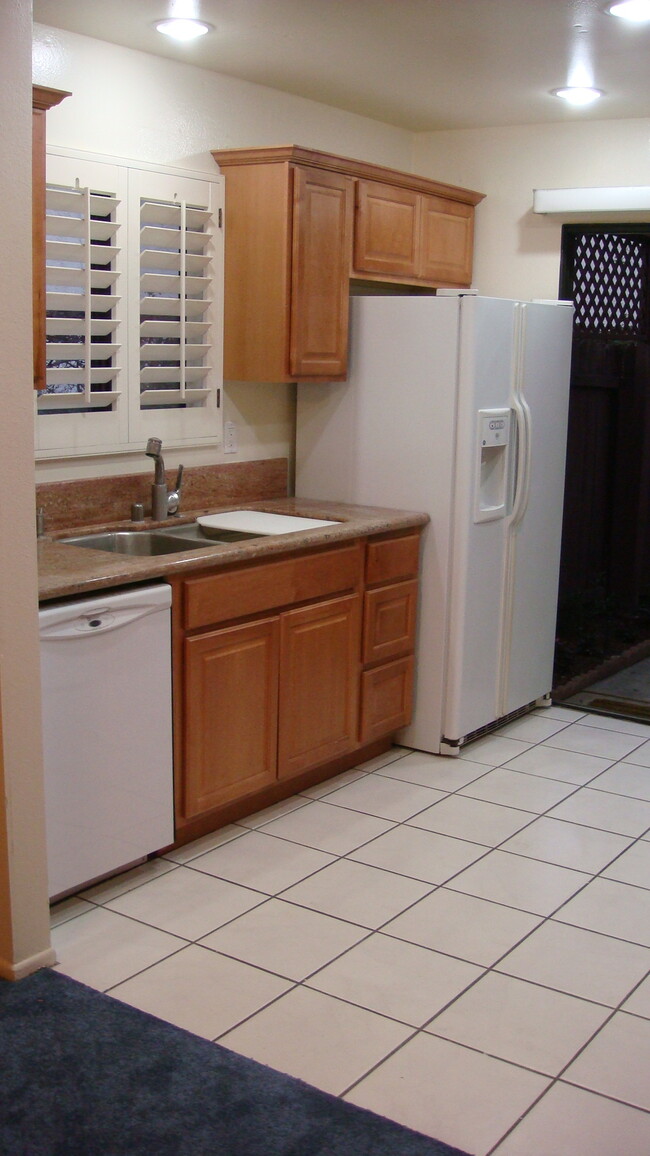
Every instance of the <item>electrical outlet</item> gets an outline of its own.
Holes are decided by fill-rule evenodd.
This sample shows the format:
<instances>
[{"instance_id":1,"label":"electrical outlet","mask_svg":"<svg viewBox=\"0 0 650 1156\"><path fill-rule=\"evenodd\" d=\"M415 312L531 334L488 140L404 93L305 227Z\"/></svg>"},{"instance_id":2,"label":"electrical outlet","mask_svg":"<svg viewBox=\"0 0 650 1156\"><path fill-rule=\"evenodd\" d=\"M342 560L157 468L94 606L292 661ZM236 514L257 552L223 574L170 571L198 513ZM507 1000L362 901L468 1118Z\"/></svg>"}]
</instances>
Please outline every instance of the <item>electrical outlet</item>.
<instances>
[{"instance_id":1,"label":"electrical outlet","mask_svg":"<svg viewBox=\"0 0 650 1156\"><path fill-rule=\"evenodd\" d=\"M237 443L237 435L236 424L231 421L224 422L224 438L223 453L236 453L238 448Z\"/></svg>"}]
</instances>

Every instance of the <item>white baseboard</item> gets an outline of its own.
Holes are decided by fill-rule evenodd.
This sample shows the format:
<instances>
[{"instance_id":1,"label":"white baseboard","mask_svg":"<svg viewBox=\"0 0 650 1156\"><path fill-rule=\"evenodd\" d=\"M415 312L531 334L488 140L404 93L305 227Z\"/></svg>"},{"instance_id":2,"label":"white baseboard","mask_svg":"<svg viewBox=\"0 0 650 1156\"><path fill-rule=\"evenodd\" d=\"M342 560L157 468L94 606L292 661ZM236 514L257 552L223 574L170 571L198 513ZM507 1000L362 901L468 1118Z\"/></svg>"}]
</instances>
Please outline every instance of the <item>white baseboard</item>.
<instances>
[{"instance_id":1,"label":"white baseboard","mask_svg":"<svg viewBox=\"0 0 650 1156\"><path fill-rule=\"evenodd\" d=\"M54 965L57 961L54 948L50 947L32 956L17 962L13 962L0 957L0 978L13 981L22 979L41 968Z\"/></svg>"}]
</instances>

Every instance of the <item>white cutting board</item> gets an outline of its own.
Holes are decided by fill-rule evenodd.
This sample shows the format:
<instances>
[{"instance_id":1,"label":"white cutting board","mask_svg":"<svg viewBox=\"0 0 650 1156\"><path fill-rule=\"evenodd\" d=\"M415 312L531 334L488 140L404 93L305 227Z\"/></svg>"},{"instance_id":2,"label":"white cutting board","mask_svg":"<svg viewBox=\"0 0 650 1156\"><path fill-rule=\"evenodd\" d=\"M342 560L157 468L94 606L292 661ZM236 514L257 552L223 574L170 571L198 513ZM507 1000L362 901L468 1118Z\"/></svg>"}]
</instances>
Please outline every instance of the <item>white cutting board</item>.
<instances>
[{"instance_id":1,"label":"white cutting board","mask_svg":"<svg viewBox=\"0 0 650 1156\"><path fill-rule=\"evenodd\" d=\"M198 524L208 529L227 529L259 534L282 534L340 524L336 521L309 518L251 510L236 510L197 518Z\"/></svg>"}]
</instances>

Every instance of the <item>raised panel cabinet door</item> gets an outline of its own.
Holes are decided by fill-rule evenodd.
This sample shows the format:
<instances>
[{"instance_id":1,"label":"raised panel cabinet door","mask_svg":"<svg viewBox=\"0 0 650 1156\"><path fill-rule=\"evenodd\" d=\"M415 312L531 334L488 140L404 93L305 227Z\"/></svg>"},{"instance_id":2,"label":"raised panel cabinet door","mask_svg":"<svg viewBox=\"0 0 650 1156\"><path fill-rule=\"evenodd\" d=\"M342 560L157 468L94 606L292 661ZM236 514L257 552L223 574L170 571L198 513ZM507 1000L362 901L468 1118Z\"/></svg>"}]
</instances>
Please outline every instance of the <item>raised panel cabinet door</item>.
<instances>
[{"instance_id":1,"label":"raised panel cabinet door","mask_svg":"<svg viewBox=\"0 0 650 1156\"><path fill-rule=\"evenodd\" d=\"M277 616L235 627L223 629L185 639L185 685L184 704L185 726L183 762L185 780L183 798L185 818L191 818L260 789L276 780L279 643L279 621Z\"/></svg>"},{"instance_id":2,"label":"raised panel cabinet door","mask_svg":"<svg viewBox=\"0 0 650 1156\"><path fill-rule=\"evenodd\" d=\"M434 196L422 196L420 278L439 284L466 287L471 284L472 272L474 206Z\"/></svg>"},{"instance_id":3,"label":"raised panel cabinet door","mask_svg":"<svg viewBox=\"0 0 650 1156\"><path fill-rule=\"evenodd\" d=\"M345 376L347 365L349 283L352 248L353 213L353 183L351 178L323 170L296 167L294 171L293 202L290 357L289 375L299 378L340 378Z\"/></svg>"},{"instance_id":4,"label":"raised panel cabinet door","mask_svg":"<svg viewBox=\"0 0 650 1156\"><path fill-rule=\"evenodd\" d=\"M351 750L357 744L360 655L360 595L351 595L287 612L281 617L280 712L278 751L278 777L283 778L295 775L308 768L330 760Z\"/></svg>"},{"instance_id":5,"label":"raised panel cabinet door","mask_svg":"<svg viewBox=\"0 0 650 1156\"><path fill-rule=\"evenodd\" d=\"M289 341L289 311L291 276L291 204L292 174L289 164L279 162L274 164L228 166L224 168L226 184L224 251L224 378L237 381L286 381L288 377Z\"/></svg>"},{"instance_id":6,"label":"raised panel cabinet door","mask_svg":"<svg viewBox=\"0 0 650 1156\"><path fill-rule=\"evenodd\" d=\"M412 191L373 181L358 180L356 192L356 211L354 253L354 272L382 273L392 276L405 276L414 278L418 276L418 256L420 229L420 195Z\"/></svg>"}]
</instances>

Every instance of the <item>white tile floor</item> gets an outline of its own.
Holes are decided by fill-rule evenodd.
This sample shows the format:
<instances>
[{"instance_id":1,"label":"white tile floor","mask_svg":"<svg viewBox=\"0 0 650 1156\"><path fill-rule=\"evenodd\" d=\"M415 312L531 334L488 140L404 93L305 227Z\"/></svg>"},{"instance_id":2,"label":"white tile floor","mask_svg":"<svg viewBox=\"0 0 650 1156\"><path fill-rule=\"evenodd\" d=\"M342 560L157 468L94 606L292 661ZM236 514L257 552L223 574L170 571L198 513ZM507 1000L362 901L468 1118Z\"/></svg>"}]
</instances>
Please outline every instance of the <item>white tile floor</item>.
<instances>
[{"instance_id":1,"label":"white tile floor","mask_svg":"<svg viewBox=\"0 0 650 1156\"><path fill-rule=\"evenodd\" d=\"M467 747L458 760L399 749L180 850L88 890L53 908L53 938L61 971L141 1009L479 1156L647 1156L650 1152L650 726L553 707L536 712Z\"/></svg>"}]
</instances>

